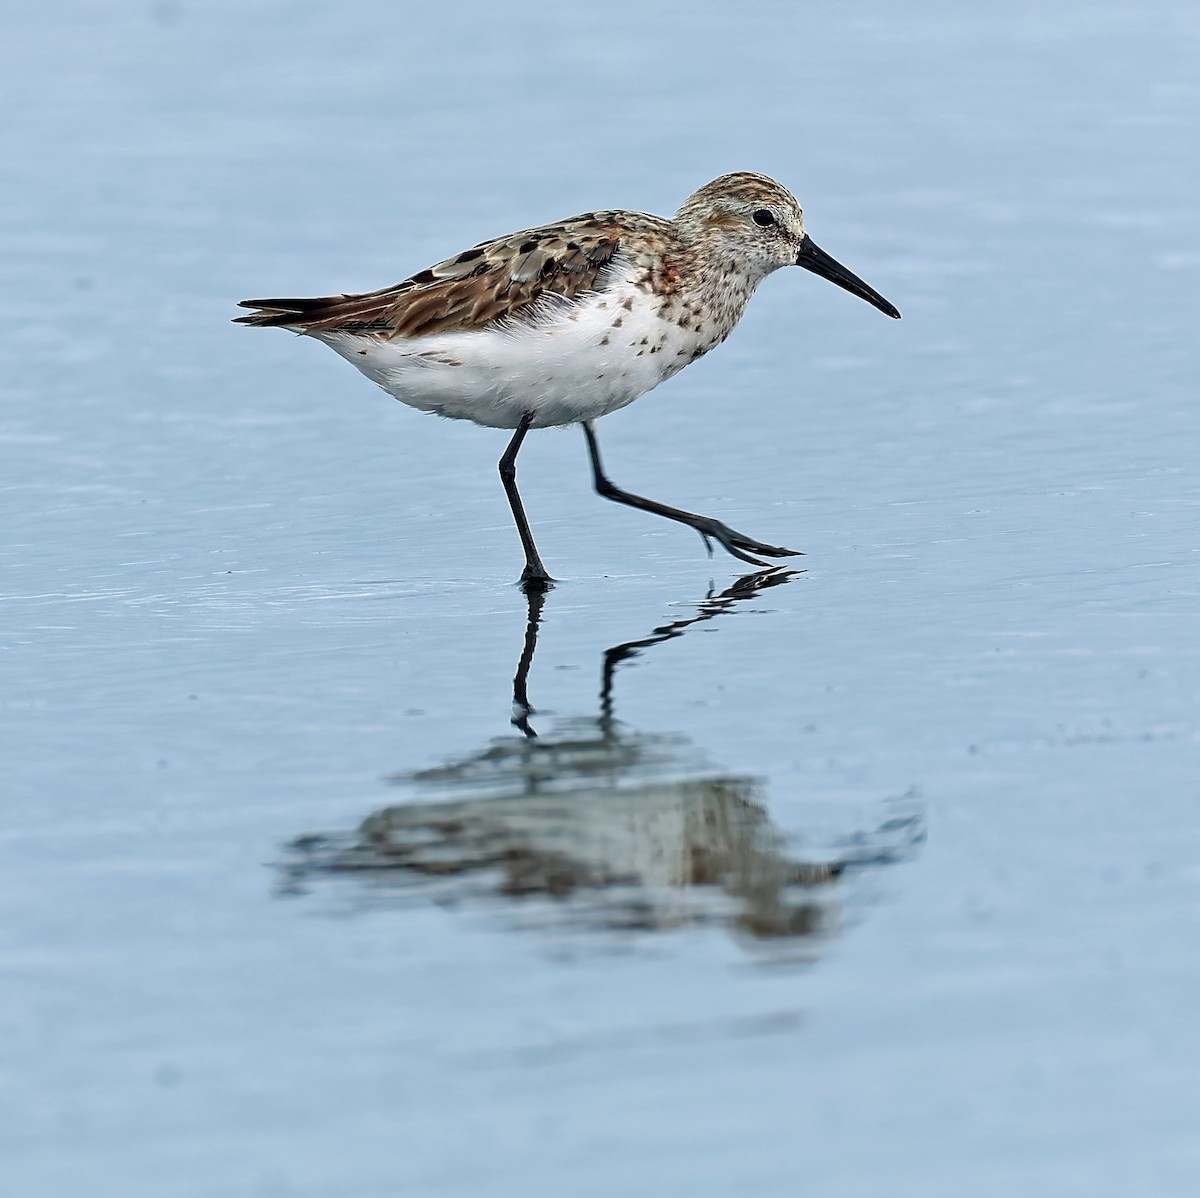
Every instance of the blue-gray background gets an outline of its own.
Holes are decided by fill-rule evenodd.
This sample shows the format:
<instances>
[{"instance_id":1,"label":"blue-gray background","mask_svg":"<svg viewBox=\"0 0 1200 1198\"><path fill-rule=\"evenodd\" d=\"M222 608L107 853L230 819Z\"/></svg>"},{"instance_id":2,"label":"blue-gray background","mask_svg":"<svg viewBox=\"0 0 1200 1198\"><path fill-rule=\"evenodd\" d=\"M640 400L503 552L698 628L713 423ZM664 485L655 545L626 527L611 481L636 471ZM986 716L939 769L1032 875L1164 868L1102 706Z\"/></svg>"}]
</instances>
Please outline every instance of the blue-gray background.
<instances>
[{"instance_id":1,"label":"blue-gray background","mask_svg":"<svg viewBox=\"0 0 1200 1198\"><path fill-rule=\"evenodd\" d=\"M0 654L0 1102L5 1184L25 1198L572 1194L1184 1197L1200 1188L1198 581L1199 10L1189 2L613 5L67 1L8 14L0 47L0 367ZM766 170L799 194L814 238L904 310L898 323L799 270L768 280L729 345L599 428L615 480L808 552L806 575L654 652L619 677L618 713L632 728L683 735L727 769L765 778L772 821L800 844L872 826L898 794L918 796L929 842L861 895L808 969L767 966L719 929L596 943L434 907L360 910L347 893L278 898L271 865L292 835L348 827L393 798L384 777L473 751L507 731L509 678L524 635L518 548L493 468L504 436L404 410L316 344L228 325L237 298L380 287L487 236L601 205L669 212L700 182L729 169ZM549 567L557 575L532 684L537 705L565 715L594 712L600 653L675 617L739 572L684 530L594 498L577 429L533 436L522 458L522 487Z\"/></svg>"}]
</instances>

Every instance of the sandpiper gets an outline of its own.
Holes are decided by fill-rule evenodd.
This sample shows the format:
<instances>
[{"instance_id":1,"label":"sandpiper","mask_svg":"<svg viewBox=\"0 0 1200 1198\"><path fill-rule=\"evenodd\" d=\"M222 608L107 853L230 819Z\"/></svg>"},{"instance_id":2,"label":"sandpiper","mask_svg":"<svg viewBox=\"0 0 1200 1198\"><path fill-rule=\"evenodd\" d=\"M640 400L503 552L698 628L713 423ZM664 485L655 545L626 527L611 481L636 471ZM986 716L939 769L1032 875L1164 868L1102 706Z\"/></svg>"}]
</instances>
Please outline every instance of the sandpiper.
<instances>
[{"instance_id":1,"label":"sandpiper","mask_svg":"<svg viewBox=\"0 0 1200 1198\"><path fill-rule=\"evenodd\" d=\"M726 340L758 284L778 267L803 266L898 319L901 313L885 298L815 245L805 230L801 208L788 189L761 173L739 172L721 176L694 192L671 219L625 210L595 211L481 243L391 287L368 293L317 298L247 300L238 305L256 310L236 320L256 327L283 327L322 340L395 398L422 411L515 431L498 467L526 555L521 582L528 589L544 589L553 583L539 556L516 485L515 460L527 433L534 428L583 424L596 490L603 497L687 524L740 560L764 566L758 557L795 557L797 551L758 542L720 522L623 491L603 471L593 422L630 403Z\"/></svg>"}]
</instances>

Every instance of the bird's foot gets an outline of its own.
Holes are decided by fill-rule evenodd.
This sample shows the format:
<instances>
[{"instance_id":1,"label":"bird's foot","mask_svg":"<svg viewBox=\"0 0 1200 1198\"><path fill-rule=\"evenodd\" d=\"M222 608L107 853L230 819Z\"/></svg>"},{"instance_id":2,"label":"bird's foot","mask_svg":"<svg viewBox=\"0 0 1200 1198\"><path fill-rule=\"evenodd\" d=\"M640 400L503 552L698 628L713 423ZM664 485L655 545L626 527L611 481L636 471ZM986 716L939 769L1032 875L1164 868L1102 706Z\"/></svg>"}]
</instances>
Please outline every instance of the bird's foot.
<instances>
[{"instance_id":1,"label":"bird's foot","mask_svg":"<svg viewBox=\"0 0 1200 1198\"><path fill-rule=\"evenodd\" d=\"M544 593L554 588L555 581L543 568L527 565L523 571L518 584L525 595Z\"/></svg>"},{"instance_id":2,"label":"bird's foot","mask_svg":"<svg viewBox=\"0 0 1200 1198\"><path fill-rule=\"evenodd\" d=\"M692 525L701 536L710 557L713 553L712 541L716 541L732 556L751 565L764 566L768 564L751 555L756 554L773 558L803 556L802 552L765 544L736 531L719 521L709 517L696 517L696 522Z\"/></svg>"}]
</instances>

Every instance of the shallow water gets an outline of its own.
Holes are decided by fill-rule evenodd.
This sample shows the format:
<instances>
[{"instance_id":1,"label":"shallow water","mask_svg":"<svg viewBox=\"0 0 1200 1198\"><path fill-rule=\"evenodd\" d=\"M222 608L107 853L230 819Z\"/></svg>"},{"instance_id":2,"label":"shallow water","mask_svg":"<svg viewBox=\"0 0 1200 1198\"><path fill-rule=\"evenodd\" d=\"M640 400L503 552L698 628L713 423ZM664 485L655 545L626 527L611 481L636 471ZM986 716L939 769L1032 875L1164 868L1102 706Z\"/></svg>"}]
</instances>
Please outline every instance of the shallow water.
<instances>
[{"instance_id":1,"label":"shallow water","mask_svg":"<svg viewBox=\"0 0 1200 1198\"><path fill-rule=\"evenodd\" d=\"M403 16L393 5L68 3L5 22L0 235L5 265L0 481L4 519L0 1004L4 1174L21 1195L767 1194L1192 1196L1200 1179L1196 934L1200 913L1197 348L1197 12L1185 3L802 8L459 6ZM393 403L318 345L227 325L240 297L380 287L489 235L600 205L668 211L707 177L742 168L767 170L799 193L815 240L902 308L898 323L799 270L767 281L729 344L598 429L615 481L807 552L801 574L753 579L684 530L593 497L578 430L532 435L521 457L521 487L556 588L534 612L513 584L521 557L494 471L505 434L424 418Z\"/></svg>"}]
</instances>

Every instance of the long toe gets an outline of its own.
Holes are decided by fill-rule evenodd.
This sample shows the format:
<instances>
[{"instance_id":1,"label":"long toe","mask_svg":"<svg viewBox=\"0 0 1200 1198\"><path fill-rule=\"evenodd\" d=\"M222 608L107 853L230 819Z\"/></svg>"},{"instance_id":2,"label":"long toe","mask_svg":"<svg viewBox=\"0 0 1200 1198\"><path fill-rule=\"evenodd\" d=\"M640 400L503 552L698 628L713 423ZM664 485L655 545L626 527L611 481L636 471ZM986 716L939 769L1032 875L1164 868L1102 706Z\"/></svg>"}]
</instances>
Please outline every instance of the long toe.
<instances>
[{"instance_id":1,"label":"long toe","mask_svg":"<svg viewBox=\"0 0 1200 1198\"><path fill-rule=\"evenodd\" d=\"M746 538L739 538L738 545L760 555L777 558L781 557L804 556L803 552L789 549L785 547L771 546Z\"/></svg>"},{"instance_id":2,"label":"long toe","mask_svg":"<svg viewBox=\"0 0 1200 1198\"><path fill-rule=\"evenodd\" d=\"M731 544L727 542L722 541L722 545L730 555L746 563L759 567L766 567L768 563L760 559L742 551Z\"/></svg>"}]
</instances>

